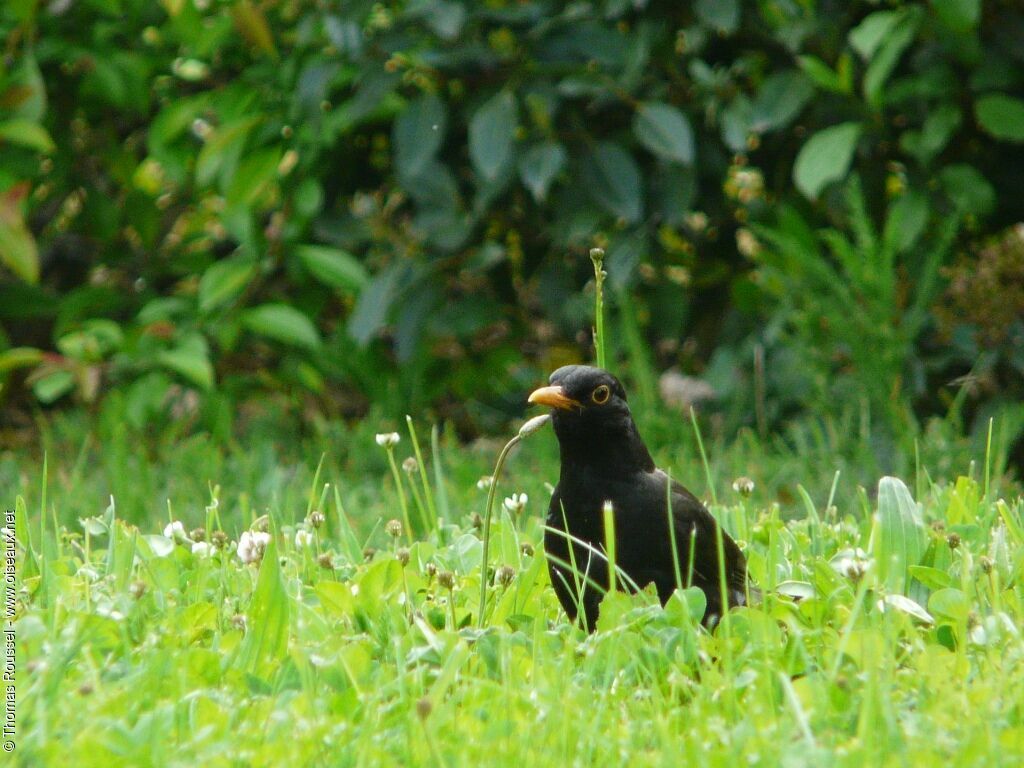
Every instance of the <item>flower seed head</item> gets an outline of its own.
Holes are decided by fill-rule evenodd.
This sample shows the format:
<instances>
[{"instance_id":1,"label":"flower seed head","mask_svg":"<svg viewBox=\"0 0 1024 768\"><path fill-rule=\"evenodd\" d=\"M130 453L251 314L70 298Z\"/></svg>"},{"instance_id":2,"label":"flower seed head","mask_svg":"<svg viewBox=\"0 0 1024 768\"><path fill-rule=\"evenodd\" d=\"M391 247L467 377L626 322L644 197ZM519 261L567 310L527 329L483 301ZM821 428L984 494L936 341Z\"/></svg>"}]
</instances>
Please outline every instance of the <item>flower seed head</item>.
<instances>
[{"instance_id":1,"label":"flower seed head","mask_svg":"<svg viewBox=\"0 0 1024 768\"><path fill-rule=\"evenodd\" d=\"M416 712L421 721L425 721L430 715L432 711L432 704L429 698L424 696L417 701L416 706Z\"/></svg>"},{"instance_id":2,"label":"flower seed head","mask_svg":"<svg viewBox=\"0 0 1024 768\"><path fill-rule=\"evenodd\" d=\"M210 536L210 540L214 547L221 549L225 548L227 545L229 540L227 534L224 532L219 530L213 532Z\"/></svg>"},{"instance_id":3,"label":"flower seed head","mask_svg":"<svg viewBox=\"0 0 1024 768\"><path fill-rule=\"evenodd\" d=\"M325 523L325 516L321 511L315 510L309 515L308 522L314 529L318 529Z\"/></svg>"},{"instance_id":4,"label":"flower seed head","mask_svg":"<svg viewBox=\"0 0 1024 768\"><path fill-rule=\"evenodd\" d=\"M415 474L418 470L418 463L415 457L410 456L403 461L402 466L403 470L409 475Z\"/></svg>"},{"instance_id":5,"label":"flower seed head","mask_svg":"<svg viewBox=\"0 0 1024 768\"><path fill-rule=\"evenodd\" d=\"M472 527L476 530L480 530L482 528L483 522L482 518L479 513L474 512L471 518L471 523Z\"/></svg>"},{"instance_id":6,"label":"flower seed head","mask_svg":"<svg viewBox=\"0 0 1024 768\"><path fill-rule=\"evenodd\" d=\"M376 434L375 438L376 444L389 450L393 449L400 441L400 435L396 432L391 432L389 433L382 433Z\"/></svg>"},{"instance_id":7,"label":"flower seed head","mask_svg":"<svg viewBox=\"0 0 1024 768\"><path fill-rule=\"evenodd\" d=\"M425 565L424 570L430 581L437 573L437 565L431 562L429 562Z\"/></svg>"},{"instance_id":8,"label":"flower seed head","mask_svg":"<svg viewBox=\"0 0 1024 768\"><path fill-rule=\"evenodd\" d=\"M534 549L532 545L525 542L520 545L520 551L523 556L530 557L534 556Z\"/></svg>"},{"instance_id":9,"label":"flower seed head","mask_svg":"<svg viewBox=\"0 0 1024 768\"><path fill-rule=\"evenodd\" d=\"M319 566L326 570L333 570L334 566L333 560L330 554L326 553L322 553L317 560Z\"/></svg>"},{"instance_id":10,"label":"flower seed head","mask_svg":"<svg viewBox=\"0 0 1024 768\"><path fill-rule=\"evenodd\" d=\"M194 529L189 533L189 537L192 541L197 542L201 542L205 541L206 537L206 532L204 528L200 527Z\"/></svg>"},{"instance_id":11,"label":"flower seed head","mask_svg":"<svg viewBox=\"0 0 1024 768\"><path fill-rule=\"evenodd\" d=\"M438 574L438 583L441 587L450 591L454 589L455 583L456 581L454 573L447 571L443 571Z\"/></svg>"},{"instance_id":12,"label":"flower seed head","mask_svg":"<svg viewBox=\"0 0 1024 768\"><path fill-rule=\"evenodd\" d=\"M270 527L269 522L269 515L262 515L254 521L250 528L254 531L263 532L268 532Z\"/></svg>"},{"instance_id":13,"label":"flower seed head","mask_svg":"<svg viewBox=\"0 0 1024 768\"><path fill-rule=\"evenodd\" d=\"M958 549L961 544L961 538L958 534L954 532L949 534L946 539L948 547L952 550Z\"/></svg>"},{"instance_id":14,"label":"flower seed head","mask_svg":"<svg viewBox=\"0 0 1024 768\"><path fill-rule=\"evenodd\" d=\"M376 553L376 548L372 547L366 547L363 551L363 556L365 561L368 562L372 561Z\"/></svg>"},{"instance_id":15,"label":"flower seed head","mask_svg":"<svg viewBox=\"0 0 1024 768\"><path fill-rule=\"evenodd\" d=\"M743 476L734 480L732 484L733 490L744 497L748 497L754 492L755 484L751 478Z\"/></svg>"},{"instance_id":16,"label":"flower seed head","mask_svg":"<svg viewBox=\"0 0 1024 768\"><path fill-rule=\"evenodd\" d=\"M502 565L497 569L495 577L498 584L506 588L511 583L515 576L516 571L513 567L506 565Z\"/></svg>"},{"instance_id":17,"label":"flower seed head","mask_svg":"<svg viewBox=\"0 0 1024 768\"><path fill-rule=\"evenodd\" d=\"M397 559L403 567L409 563L410 557L410 549L403 547L397 550L396 555Z\"/></svg>"},{"instance_id":18,"label":"flower seed head","mask_svg":"<svg viewBox=\"0 0 1024 768\"><path fill-rule=\"evenodd\" d=\"M390 536L394 538L398 538L402 535L403 531L402 523L396 519L390 519L385 525L385 532Z\"/></svg>"},{"instance_id":19,"label":"flower seed head","mask_svg":"<svg viewBox=\"0 0 1024 768\"><path fill-rule=\"evenodd\" d=\"M989 557L985 556L981 556L979 559L979 565L982 571L987 574L992 572L994 565L993 561Z\"/></svg>"},{"instance_id":20,"label":"flower seed head","mask_svg":"<svg viewBox=\"0 0 1024 768\"><path fill-rule=\"evenodd\" d=\"M520 438L525 438L537 431L547 424L551 420L551 415L547 413L531 418L520 427L518 434Z\"/></svg>"}]
</instances>

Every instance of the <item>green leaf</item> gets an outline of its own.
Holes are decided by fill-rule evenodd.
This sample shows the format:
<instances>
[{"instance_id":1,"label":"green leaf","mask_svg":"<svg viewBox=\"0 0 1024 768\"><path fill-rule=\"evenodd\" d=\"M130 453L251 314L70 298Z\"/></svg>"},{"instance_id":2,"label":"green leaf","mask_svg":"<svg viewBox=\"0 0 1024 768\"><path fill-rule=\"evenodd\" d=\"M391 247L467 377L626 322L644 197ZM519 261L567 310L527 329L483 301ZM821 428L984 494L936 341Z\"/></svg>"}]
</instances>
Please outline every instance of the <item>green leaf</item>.
<instances>
[{"instance_id":1,"label":"green leaf","mask_svg":"<svg viewBox=\"0 0 1024 768\"><path fill-rule=\"evenodd\" d=\"M21 201L28 191L28 182L22 182L0 193L0 261L25 282L34 284L39 280L39 260L36 242L24 221L21 209Z\"/></svg>"},{"instance_id":2,"label":"green leaf","mask_svg":"<svg viewBox=\"0 0 1024 768\"><path fill-rule=\"evenodd\" d=\"M471 159L475 169L486 181L494 181L511 156L517 119L517 110L515 98L510 91L502 91L481 106L475 113L469 123L469 150Z\"/></svg>"},{"instance_id":3,"label":"green leaf","mask_svg":"<svg viewBox=\"0 0 1024 768\"><path fill-rule=\"evenodd\" d=\"M37 123L26 119L14 119L0 123L0 142L4 141L26 147L45 154L53 152L56 148L54 142L45 128Z\"/></svg>"},{"instance_id":4,"label":"green leaf","mask_svg":"<svg viewBox=\"0 0 1024 768\"><path fill-rule=\"evenodd\" d=\"M173 349L160 351L155 357L157 364L181 376L188 381L201 389L208 390L213 389L214 379L214 373L209 357L209 350L206 341L196 333L185 338L179 346Z\"/></svg>"},{"instance_id":5,"label":"green leaf","mask_svg":"<svg viewBox=\"0 0 1024 768\"><path fill-rule=\"evenodd\" d=\"M256 273L256 267L249 259L242 257L233 257L216 262L206 269L200 280L198 290L198 301L200 312L206 313L227 303L241 292Z\"/></svg>"},{"instance_id":6,"label":"green leaf","mask_svg":"<svg viewBox=\"0 0 1024 768\"><path fill-rule=\"evenodd\" d=\"M975 105L975 112L978 123L985 131L997 139L1014 142L1024 142L1024 101L1001 93L987 95L978 99Z\"/></svg>"},{"instance_id":7,"label":"green leaf","mask_svg":"<svg viewBox=\"0 0 1024 768\"><path fill-rule=\"evenodd\" d=\"M904 14L900 11L878 11L867 16L853 29L848 33L848 40L856 52L866 61L870 61L883 42L890 34L900 21Z\"/></svg>"},{"instance_id":8,"label":"green leaf","mask_svg":"<svg viewBox=\"0 0 1024 768\"><path fill-rule=\"evenodd\" d=\"M663 159L688 165L692 163L694 158L694 138L691 126L685 115L672 105L658 102L647 102L640 105L634 117L633 130L639 142L656 155Z\"/></svg>"},{"instance_id":9,"label":"green leaf","mask_svg":"<svg viewBox=\"0 0 1024 768\"><path fill-rule=\"evenodd\" d=\"M261 120L261 116L251 116L225 125L215 130L205 143L196 158L195 173L196 183L201 187L210 185L225 170L232 171L240 156L249 133Z\"/></svg>"},{"instance_id":10,"label":"green leaf","mask_svg":"<svg viewBox=\"0 0 1024 768\"><path fill-rule=\"evenodd\" d=\"M42 377L35 381L32 386L34 394L39 401L45 404L50 404L73 390L75 383L74 375L68 370L59 370Z\"/></svg>"},{"instance_id":11,"label":"green leaf","mask_svg":"<svg viewBox=\"0 0 1024 768\"><path fill-rule=\"evenodd\" d=\"M12 110L6 114L11 114L15 117L37 122L43 119L47 110L47 97L45 85L36 58L30 53L31 47L22 52L20 66L15 67L4 84L7 98L16 95L14 103L4 106Z\"/></svg>"},{"instance_id":12,"label":"green leaf","mask_svg":"<svg viewBox=\"0 0 1024 768\"><path fill-rule=\"evenodd\" d=\"M308 316L299 310L289 305L281 303L268 303L246 310L241 317L242 325L250 331L285 344L306 349L314 349L320 346L321 340L315 326Z\"/></svg>"},{"instance_id":13,"label":"green leaf","mask_svg":"<svg viewBox=\"0 0 1024 768\"><path fill-rule=\"evenodd\" d=\"M850 76L849 55L844 53L840 58L837 70L833 70L824 62L816 57L809 55L798 56L797 61L803 72L820 88L836 93L849 94L853 88Z\"/></svg>"},{"instance_id":14,"label":"green leaf","mask_svg":"<svg viewBox=\"0 0 1024 768\"><path fill-rule=\"evenodd\" d=\"M905 131L900 138L900 144L902 149L912 155L923 165L927 165L937 154L943 150L962 121L960 109L952 103L940 105L929 112L920 131Z\"/></svg>"},{"instance_id":15,"label":"green leaf","mask_svg":"<svg viewBox=\"0 0 1024 768\"><path fill-rule=\"evenodd\" d=\"M562 145L554 142L548 142L534 146L521 157L518 168L520 177L527 188L538 202L544 201L551 184L555 178L565 165L567 155Z\"/></svg>"},{"instance_id":16,"label":"green leaf","mask_svg":"<svg viewBox=\"0 0 1024 768\"><path fill-rule=\"evenodd\" d=\"M276 59L277 51L273 40L273 36L263 10L255 5L249 0L235 0L230 9L231 15L235 25L240 34L253 46Z\"/></svg>"},{"instance_id":17,"label":"green leaf","mask_svg":"<svg viewBox=\"0 0 1024 768\"><path fill-rule=\"evenodd\" d=\"M290 606L280 567L275 539L271 538L264 553L260 566L257 584L246 614L247 624L245 636L241 644L236 662L240 669L268 679L287 655L288 645Z\"/></svg>"},{"instance_id":18,"label":"green leaf","mask_svg":"<svg viewBox=\"0 0 1024 768\"><path fill-rule=\"evenodd\" d=\"M665 223L674 227L682 224L688 211L692 208L698 191L697 176L695 168L673 164L669 164L658 169L652 180L652 210L660 214Z\"/></svg>"},{"instance_id":19,"label":"green leaf","mask_svg":"<svg viewBox=\"0 0 1024 768\"><path fill-rule=\"evenodd\" d=\"M981 8L981 0L931 0L931 4L937 17L946 27L955 32L962 33L968 32L976 27L980 18Z\"/></svg>"},{"instance_id":20,"label":"green leaf","mask_svg":"<svg viewBox=\"0 0 1024 768\"><path fill-rule=\"evenodd\" d=\"M872 554L876 561L880 578L890 590L903 593L907 584L908 567L919 564L926 545L926 534L919 510L905 484L896 477L882 477L878 487L878 522L874 537Z\"/></svg>"},{"instance_id":21,"label":"green leaf","mask_svg":"<svg viewBox=\"0 0 1024 768\"><path fill-rule=\"evenodd\" d=\"M30 347L16 347L0 352L0 376L8 373L13 370L37 365L43 361L43 352L38 349Z\"/></svg>"},{"instance_id":22,"label":"green leaf","mask_svg":"<svg viewBox=\"0 0 1024 768\"><path fill-rule=\"evenodd\" d=\"M971 608L970 602L965 594L961 590L953 588L945 588L938 590L931 595L928 602L930 611L934 614L958 622L965 622L968 618Z\"/></svg>"},{"instance_id":23,"label":"green leaf","mask_svg":"<svg viewBox=\"0 0 1024 768\"><path fill-rule=\"evenodd\" d=\"M805 196L814 200L828 184L846 177L861 130L860 123L847 122L820 131L812 136L804 145L799 152L794 165L793 175L795 184Z\"/></svg>"},{"instance_id":24,"label":"green leaf","mask_svg":"<svg viewBox=\"0 0 1024 768\"><path fill-rule=\"evenodd\" d=\"M872 106L878 107L881 102L882 88L896 66L903 53L915 38L922 14L909 12L901 15L899 22L892 30L872 60L865 74L863 85L865 96Z\"/></svg>"},{"instance_id":25,"label":"green leaf","mask_svg":"<svg viewBox=\"0 0 1024 768\"><path fill-rule=\"evenodd\" d=\"M361 346L365 346L387 322L389 313L399 294L403 279L408 272L404 265L396 263L375 275L361 294L349 318L347 329L349 336Z\"/></svg>"},{"instance_id":26,"label":"green leaf","mask_svg":"<svg viewBox=\"0 0 1024 768\"><path fill-rule=\"evenodd\" d=\"M235 169L228 170L222 169L222 188L226 187L225 195L228 206L249 206L254 204L267 189L278 177L278 168L282 154L279 147L270 147L252 152L248 152Z\"/></svg>"},{"instance_id":27,"label":"green leaf","mask_svg":"<svg viewBox=\"0 0 1024 768\"><path fill-rule=\"evenodd\" d=\"M928 566L919 565L909 566L909 575L931 589L939 589L949 587L953 581L951 576L945 571Z\"/></svg>"},{"instance_id":28,"label":"green leaf","mask_svg":"<svg viewBox=\"0 0 1024 768\"><path fill-rule=\"evenodd\" d=\"M740 0L696 0L695 10L698 17L704 24L723 34L730 34L738 28L741 13Z\"/></svg>"},{"instance_id":29,"label":"green leaf","mask_svg":"<svg viewBox=\"0 0 1024 768\"><path fill-rule=\"evenodd\" d=\"M883 611L888 608L893 608L927 624L934 624L934 619L921 605L907 597L899 594L890 594L879 600L878 605L879 609Z\"/></svg>"},{"instance_id":30,"label":"green leaf","mask_svg":"<svg viewBox=\"0 0 1024 768\"><path fill-rule=\"evenodd\" d=\"M929 214L928 197L919 190L908 190L891 205L886 219L884 235L885 242L899 252L909 251L917 242L927 223Z\"/></svg>"},{"instance_id":31,"label":"green leaf","mask_svg":"<svg viewBox=\"0 0 1024 768\"><path fill-rule=\"evenodd\" d=\"M341 249L322 245L296 245L293 250L306 269L320 282L331 287L357 292L363 289L370 279L364 265L353 255Z\"/></svg>"},{"instance_id":32,"label":"green leaf","mask_svg":"<svg viewBox=\"0 0 1024 768\"><path fill-rule=\"evenodd\" d=\"M947 194L957 207L962 215L985 216L994 209L996 202L996 191L983 175L975 167L965 164L957 164L943 168L939 177Z\"/></svg>"},{"instance_id":33,"label":"green leaf","mask_svg":"<svg viewBox=\"0 0 1024 768\"><path fill-rule=\"evenodd\" d=\"M614 216L624 219L628 223L635 223L642 216L643 206L640 172L630 154L617 144L610 142L603 142L598 144L583 166L583 181L587 191L598 205Z\"/></svg>"},{"instance_id":34,"label":"green leaf","mask_svg":"<svg viewBox=\"0 0 1024 768\"><path fill-rule=\"evenodd\" d=\"M797 117L814 94L813 84L808 76L794 69L770 75L762 84L754 102L751 129L760 133L784 127Z\"/></svg>"},{"instance_id":35,"label":"green leaf","mask_svg":"<svg viewBox=\"0 0 1024 768\"><path fill-rule=\"evenodd\" d=\"M444 103L435 94L425 94L418 99L409 103L394 122L393 137L396 167L403 177L416 177L425 169L428 163L432 160L442 144L446 127L446 115Z\"/></svg>"}]
</instances>

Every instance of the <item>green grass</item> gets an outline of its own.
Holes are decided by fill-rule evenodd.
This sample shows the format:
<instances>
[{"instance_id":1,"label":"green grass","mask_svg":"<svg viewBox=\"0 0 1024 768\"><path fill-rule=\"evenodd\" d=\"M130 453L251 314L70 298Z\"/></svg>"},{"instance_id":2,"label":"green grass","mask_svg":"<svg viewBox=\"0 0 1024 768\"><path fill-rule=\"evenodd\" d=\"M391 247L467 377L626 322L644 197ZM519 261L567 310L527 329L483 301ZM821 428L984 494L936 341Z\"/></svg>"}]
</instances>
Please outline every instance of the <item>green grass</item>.
<instances>
[{"instance_id":1,"label":"green grass","mask_svg":"<svg viewBox=\"0 0 1024 768\"><path fill-rule=\"evenodd\" d=\"M472 516L483 513L486 494L475 481L491 472L501 441L465 448L443 439L440 472L419 424L422 474L399 472L417 541L387 535L384 522L403 518L386 452L374 443L374 431L400 431L396 462L415 454L404 424L323 427L320 432L282 443L259 431L226 449L199 438L169 441L89 428L88 422L73 416L41 424L47 474L37 452L0 455L0 481L19 498L20 575L18 757L22 765L128 766L219 765L793 765L1019 765L1024 755L1024 502L1003 476L1000 456L933 433L918 455L895 457L904 480L865 481L857 472L874 467L869 438L837 425L801 425L784 441L762 446L746 434L731 442L706 435L707 475L687 420L640 421L660 462L707 499L707 476L718 493L713 511L744 545L763 598L755 607L734 610L712 634L696 625L702 595L684 589L663 609L648 595L613 595L605 600L598 632L588 637L566 622L546 577L540 517L556 474L551 430L532 436L510 455L497 495L528 492L529 504L518 526L497 503L491 531L489 577L503 564L515 570L509 583L489 585L483 630L479 628L481 534ZM205 558L161 535L170 518L227 535L228 548ZM230 548L264 514L272 537L261 563L244 564ZM742 474L755 479L752 497L731 490L731 480ZM299 530L311 534L309 547L296 546ZM313 510L325 515L319 529L309 523Z\"/></svg>"}]
</instances>

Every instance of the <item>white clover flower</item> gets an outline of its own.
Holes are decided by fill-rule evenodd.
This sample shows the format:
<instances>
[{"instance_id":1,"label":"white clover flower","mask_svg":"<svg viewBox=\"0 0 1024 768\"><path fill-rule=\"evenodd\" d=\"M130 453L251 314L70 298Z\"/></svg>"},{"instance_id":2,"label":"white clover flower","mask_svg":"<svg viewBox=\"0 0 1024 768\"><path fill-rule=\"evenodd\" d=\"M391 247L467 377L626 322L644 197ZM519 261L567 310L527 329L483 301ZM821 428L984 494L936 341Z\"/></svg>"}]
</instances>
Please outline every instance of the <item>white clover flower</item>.
<instances>
[{"instance_id":1,"label":"white clover flower","mask_svg":"<svg viewBox=\"0 0 1024 768\"><path fill-rule=\"evenodd\" d=\"M177 520L176 520L166 525L163 531L164 536L180 543L188 541L188 537L182 522Z\"/></svg>"},{"instance_id":2,"label":"white clover flower","mask_svg":"<svg viewBox=\"0 0 1024 768\"><path fill-rule=\"evenodd\" d=\"M863 549L859 548L840 550L830 561L831 568L839 574L854 581L859 581L865 574L872 564L872 560Z\"/></svg>"},{"instance_id":3,"label":"white clover flower","mask_svg":"<svg viewBox=\"0 0 1024 768\"><path fill-rule=\"evenodd\" d=\"M300 549L307 548L312 546L315 538L313 533L304 529L300 529L296 531L294 540L295 542L295 546Z\"/></svg>"},{"instance_id":4,"label":"white clover flower","mask_svg":"<svg viewBox=\"0 0 1024 768\"><path fill-rule=\"evenodd\" d=\"M400 435L396 432L389 433L380 433L376 434L375 438L377 445L388 449L392 448L400 442Z\"/></svg>"},{"instance_id":5,"label":"white clover flower","mask_svg":"<svg viewBox=\"0 0 1024 768\"><path fill-rule=\"evenodd\" d=\"M514 493L509 497L504 498L503 507L511 514L521 514L524 510L528 501L528 496L524 493Z\"/></svg>"},{"instance_id":6,"label":"white clover flower","mask_svg":"<svg viewBox=\"0 0 1024 768\"><path fill-rule=\"evenodd\" d=\"M212 545L208 542L202 541L197 541L192 544L191 551L194 556L201 558L206 558L212 556L214 549Z\"/></svg>"},{"instance_id":7,"label":"white clover flower","mask_svg":"<svg viewBox=\"0 0 1024 768\"><path fill-rule=\"evenodd\" d=\"M744 476L738 478L733 481L732 486L733 490L743 496L750 496L753 492L755 488L755 483L751 478Z\"/></svg>"},{"instance_id":8,"label":"white clover flower","mask_svg":"<svg viewBox=\"0 0 1024 768\"><path fill-rule=\"evenodd\" d=\"M237 550L238 555L242 562L246 564L259 561L262 557L271 538L269 533L260 531L245 531L239 538Z\"/></svg>"}]
</instances>

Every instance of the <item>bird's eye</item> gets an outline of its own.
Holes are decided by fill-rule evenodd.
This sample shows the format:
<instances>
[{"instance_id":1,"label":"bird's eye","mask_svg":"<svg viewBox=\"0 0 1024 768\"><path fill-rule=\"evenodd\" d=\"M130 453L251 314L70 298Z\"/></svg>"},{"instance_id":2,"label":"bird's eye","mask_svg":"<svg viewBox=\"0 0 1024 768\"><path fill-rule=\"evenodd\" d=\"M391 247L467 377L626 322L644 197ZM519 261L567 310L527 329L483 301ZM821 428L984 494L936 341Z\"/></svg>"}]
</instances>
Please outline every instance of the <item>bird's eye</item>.
<instances>
[{"instance_id":1,"label":"bird's eye","mask_svg":"<svg viewBox=\"0 0 1024 768\"><path fill-rule=\"evenodd\" d=\"M592 401L596 404L601 405L607 402L610 396L610 388L606 385L599 385L592 393Z\"/></svg>"}]
</instances>

